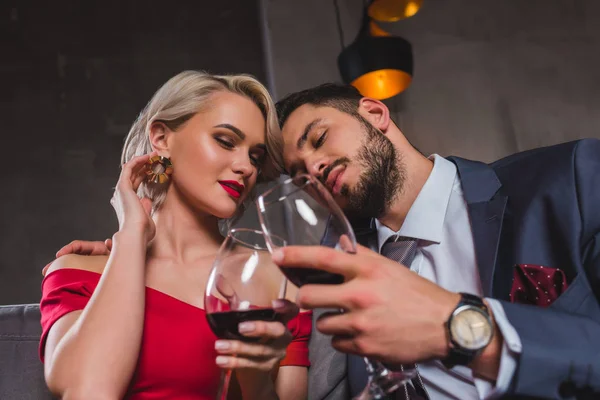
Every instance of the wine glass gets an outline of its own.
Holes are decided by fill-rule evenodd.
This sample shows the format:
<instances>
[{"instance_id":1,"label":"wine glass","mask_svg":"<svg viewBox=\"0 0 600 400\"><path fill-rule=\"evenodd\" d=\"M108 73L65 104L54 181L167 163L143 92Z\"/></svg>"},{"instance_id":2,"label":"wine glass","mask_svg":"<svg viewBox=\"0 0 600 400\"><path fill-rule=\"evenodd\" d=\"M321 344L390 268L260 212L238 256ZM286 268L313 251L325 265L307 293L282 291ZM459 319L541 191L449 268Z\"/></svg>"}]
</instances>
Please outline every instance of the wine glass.
<instances>
[{"instance_id":1,"label":"wine glass","mask_svg":"<svg viewBox=\"0 0 600 400\"><path fill-rule=\"evenodd\" d=\"M218 252L207 282L204 305L208 322L213 332L219 338L249 342L257 341L260 339L247 337L239 332L238 327L241 322L258 320L282 322L284 316L276 312L273 307L273 300L285 298L286 285L287 281L279 268L272 260L262 231L240 228L236 228L229 231ZM232 370L225 370L222 375L217 400L226 400ZM270 240L278 246L285 246L285 241L275 236Z\"/></svg>"},{"instance_id":2,"label":"wine glass","mask_svg":"<svg viewBox=\"0 0 600 400\"><path fill-rule=\"evenodd\" d=\"M265 235L266 244L271 252L281 246L282 240L277 238L284 238L284 245L322 245L349 253L356 253L356 239L352 227L340 208L335 202L328 190L314 176L302 174L288 179L261 194L256 200L261 227ZM399 388L403 384L410 380L416 373L414 369L406 368L399 372L390 371L381 363L364 357L367 372L369 377L367 385L361 394L355 398L361 400L382 399ZM341 275L315 269L286 267L281 269L289 281L299 287L305 284L342 284L345 278Z\"/></svg>"}]
</instances>

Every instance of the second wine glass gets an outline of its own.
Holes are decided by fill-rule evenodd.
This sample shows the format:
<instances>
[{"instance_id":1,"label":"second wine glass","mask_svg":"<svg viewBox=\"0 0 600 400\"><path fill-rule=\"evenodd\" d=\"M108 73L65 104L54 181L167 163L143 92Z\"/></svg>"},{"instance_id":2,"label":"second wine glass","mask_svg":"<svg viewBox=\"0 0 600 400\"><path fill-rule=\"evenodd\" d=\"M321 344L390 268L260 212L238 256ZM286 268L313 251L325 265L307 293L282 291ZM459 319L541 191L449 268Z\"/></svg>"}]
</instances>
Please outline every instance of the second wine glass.
<instances>
[{"instance_id":1,"label":"second wine glass","mask_svg":"<svg viewBox=\"0 0 600 400\"><path fill-rule=\"evenodd\" d=\"M286 280L278 267L272 260L266 245L263 233L256 230L236 228L230 230L220 248L207 281L204 306L209 325L218 338L250 342L259 340L245 336L239 332L238 327L241 322L257 320L282 322L284 316L274 311L273 304L275 300L285 298ZM229 383L231 376L231 370L225 370L222 375L217 400L226 400ZM286 245L283 240L275 236L269 239L280 247Z\"/></svg>"},{"instance_id":2,"label":"second wine glass","mask_svg":"<svg viewBox=\"0 0 600 400\"><path fill-rule=\"evenodd\" d=\"M357 245L354 232L348 220L327 189L315 177L308 175L299 175L288 179L263 193L256 199L260 223L265 236L266 244L271 252L282 245L325 246L349 253L355 253ZM369 381L363 392L356 398L361 400L382 399L408 381L416 374L413 368L406 368L398 372L391 371L379 362L371 360L364 358ZM344 282L344 276L315 269L286 267L281 269L289 281L300 287L306 284L340 284Z\"/></svg>"}]
</instances>

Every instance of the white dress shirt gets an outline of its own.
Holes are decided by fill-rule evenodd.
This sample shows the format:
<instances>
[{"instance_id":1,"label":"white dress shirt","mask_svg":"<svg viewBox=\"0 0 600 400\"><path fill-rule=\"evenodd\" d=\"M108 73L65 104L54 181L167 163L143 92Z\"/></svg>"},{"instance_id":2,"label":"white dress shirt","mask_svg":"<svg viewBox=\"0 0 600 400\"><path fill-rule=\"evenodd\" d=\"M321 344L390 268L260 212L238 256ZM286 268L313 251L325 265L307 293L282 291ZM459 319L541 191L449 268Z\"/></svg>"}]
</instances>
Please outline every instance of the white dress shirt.
<instances>
[{"instance_id":1,"label":"white dress shirt","mask_svg":"<svg viewBox=\"0 0 600 400\"><path fill-rule=\"evenodd\" d=\"M410 269L423 277L452 292L465 292L481 296L483 292L476 260L474 240L470 224L467 205L455 164L434 153L430 158L434 161L433 170L408 213L399 231L396 233L376 220L379 248L380 253L383 245L391 236L398 235L418 239L418 247ZM521 341L516 331L507 319L502 306L497 300L487 299L493 312L494 318L504 338L499 373L496 384L474 377L470 369L463 366L456 366L449 370L444 367L440 361L435 361L419 364L419 370L431 400L444 399L466 400L471 399L490 399L497 398L506 391L516 369L518 355L521 351Z\"/></svg>"}]
</instances>

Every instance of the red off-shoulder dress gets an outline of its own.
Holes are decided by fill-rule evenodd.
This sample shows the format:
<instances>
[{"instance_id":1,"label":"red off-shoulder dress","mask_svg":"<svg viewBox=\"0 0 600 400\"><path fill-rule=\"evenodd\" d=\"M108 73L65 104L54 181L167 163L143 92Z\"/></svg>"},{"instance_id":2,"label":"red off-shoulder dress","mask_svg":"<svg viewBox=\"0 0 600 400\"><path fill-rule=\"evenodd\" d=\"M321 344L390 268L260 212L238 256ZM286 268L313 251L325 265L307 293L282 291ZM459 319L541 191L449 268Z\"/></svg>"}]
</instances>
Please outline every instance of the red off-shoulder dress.
<instances>
[{"instance_id":1,"label":"red off-shoulder dress","mask_svg":"<svg viewBox=\"0 0 600 400\"><path fill-rule=\"evenodd\" d=\"M138 363L125 398L129 400L147 400L162 399L185 400L214 400L217 393L221 370L215 364L216 353L214 349L215 336L209 327L204 310L187 303L154 289L146 288L144 328ZM40 356L43 362L45 343L49 330L56 321L67 313L84 309L99 282L101 275L94 272L77 269L61 269L52 272L45 277L42 283L41 316L42 334L40 344ZM287 325L294 337L280 366L309 366L308 355L308 340L310 336L312 319L310 312L302 312Z\"/></svg>"}]
</instances>

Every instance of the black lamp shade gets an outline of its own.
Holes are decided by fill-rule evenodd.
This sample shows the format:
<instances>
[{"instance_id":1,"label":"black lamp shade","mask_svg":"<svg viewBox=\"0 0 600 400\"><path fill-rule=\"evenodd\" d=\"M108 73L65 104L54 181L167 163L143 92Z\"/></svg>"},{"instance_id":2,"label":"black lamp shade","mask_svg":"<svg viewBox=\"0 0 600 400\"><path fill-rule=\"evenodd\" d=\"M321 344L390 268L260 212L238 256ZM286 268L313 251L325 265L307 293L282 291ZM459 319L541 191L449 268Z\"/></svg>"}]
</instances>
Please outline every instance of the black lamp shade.
<instances>
[{"instance_id":1,"label":"black lamp shade","mask_svg":"<svg viewBox=\"0 0 600 400\"><path fill-rule=\"evenodd\" d=\"M343 81L357 87L363 96L372 97L380 100L394 96L407 88L412 80L413 66L412 45L403 38L391 36L378 37L362 34L350 45L343 50L338 57L338 65Z\"/></svg>"}]
</instances>

